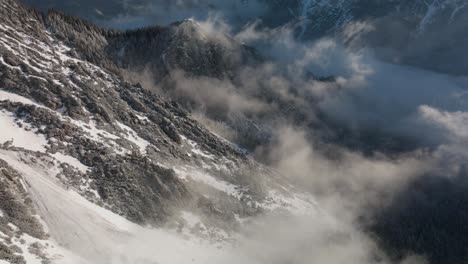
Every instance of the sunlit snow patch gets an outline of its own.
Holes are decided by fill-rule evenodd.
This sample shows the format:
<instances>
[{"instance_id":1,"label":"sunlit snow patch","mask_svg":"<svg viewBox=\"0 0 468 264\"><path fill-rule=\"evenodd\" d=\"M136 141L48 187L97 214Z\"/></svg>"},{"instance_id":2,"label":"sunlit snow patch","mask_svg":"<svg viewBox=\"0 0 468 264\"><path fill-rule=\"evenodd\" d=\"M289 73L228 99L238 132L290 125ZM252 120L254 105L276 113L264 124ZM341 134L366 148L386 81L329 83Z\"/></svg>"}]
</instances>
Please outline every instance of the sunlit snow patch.
<instances>
[{"instance_id":1,"label":"sunlit snow patch","mask_svg":"<svg viewBox=\"0 0 468 264\"><path fill-rule=\"evenodd\" d=\"M42 106L29 99L19 95L12 93L6 91L0 90L0 101L7 100L13 102L18 102L27 105L34 105L38 107L42 107Z\"/></svg>"},{"instance_id":2,"label":"sunlit snow patch","mask_svg":"<svg viewBox=\"0 0 468 264\"><path fill-rule=\"evenodd\" d=\"M57 153L50 155L53 157L57 160L61 162L65 163L75 168L81 172L84 173L91 169L80 162L80 161L73 157L57 152Z\"/></svg>"},{"instance_id":3,"label":"sunlit snow patch","mask_svg":"<svg viewBox=\"0 0 468 264\"><path fill-rule=\"evenodd\" d=\"M123 130L127 133L127 136L124 138L130 141L139 147L140 151L142 154L146 154L146 149L150 144L150 143L139 136L138 135L133 129L119 122L116 122L117 125Z\"/></svg>"},{"instance_id":4,"label":"sunlit snow patch","mask_svg":"<svg viewBox=\"0 0 468 264\"><path fill-rule=\"evenodd\" d=\"M47 140L46 140L44 135L40 134L36 134L32 129L28 131L18 126L19 125L15 122L15 118L12 113L1 110L0 113L0 126L1 130L0 137L0 143L11 141L13 146L23 148L28 150L44 152L46 151Z\"/></svg>"}]
</instances>

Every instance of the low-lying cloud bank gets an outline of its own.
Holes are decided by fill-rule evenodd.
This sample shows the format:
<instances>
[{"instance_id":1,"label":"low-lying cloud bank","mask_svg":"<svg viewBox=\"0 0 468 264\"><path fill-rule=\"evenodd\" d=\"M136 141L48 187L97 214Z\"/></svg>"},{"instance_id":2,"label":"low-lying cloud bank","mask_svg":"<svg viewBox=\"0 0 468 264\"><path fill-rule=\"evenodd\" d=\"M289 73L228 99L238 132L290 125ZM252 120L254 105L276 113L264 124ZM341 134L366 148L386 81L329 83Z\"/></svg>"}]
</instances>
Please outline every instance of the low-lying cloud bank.
<instances>
[{"instance_id":1,"label":"low-lying cloud bank","mask_svg":"<svg viewBox=\"0 0 468 264\"><path fill-rule=\"evenodd\" d=\"M446 75L408 66L383 62L376 58L373 49L349 50L336 39L326 38L311 42L295 41L291 28L285 27L269 30L257 29L254 24L236 35L235 39L257 47L267 59L254 67L247 66L232 79L214 79L206 77L194 77L178 72L172 73L176 93L170 93L172 97L187 97L200 105L196 108L208 118L223 124L223 129L232 129L230 138L239 131L230 118L240 116L259 125L260 129L269 131L267 140L258 146L253 155L275 168L289 179L316 196L321 213L302 219L273 216L258 220L261 224L245 231L249 238L244 243L246 252L265 263L341 263L345 260L349 263L445 263L462 261L464 249L443 247L436 235L444 235L443 242L450 242L450 237L465 241L451 232L464 227L443 219L463 217L462 206L442 203L448 197L459 197L460 192L464 192L465 158L468 154L466 146L468 109L466 88L468 84L466 77ZM451 216L429 213L429 208L445 212ZM430 192L450 192L445 195L434 195ZM419 204L424 210L416 213ZM439 188L433 182L443 183ZM325 79L319 76L334 76ZM397 231L399 225L404 232Z\"/></svg>"}]
</instances>

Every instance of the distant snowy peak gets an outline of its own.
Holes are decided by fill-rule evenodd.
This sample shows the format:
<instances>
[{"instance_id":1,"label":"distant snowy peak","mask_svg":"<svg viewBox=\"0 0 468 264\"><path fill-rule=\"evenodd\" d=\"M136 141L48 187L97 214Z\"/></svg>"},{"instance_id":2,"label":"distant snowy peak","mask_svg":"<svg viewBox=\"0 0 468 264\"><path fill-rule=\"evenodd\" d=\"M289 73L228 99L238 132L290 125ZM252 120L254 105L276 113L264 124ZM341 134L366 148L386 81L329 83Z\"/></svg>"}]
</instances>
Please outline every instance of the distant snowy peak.
<instances>
[{"instance_id":1,"label":"distant snowy peak","mask_svg":"<svg viewBox=\"0 0 468 264\"><path fill-rule=\"evenodd\" d=\"M430 24L435 23L439 20L444 23L449 23L464 11L468 4L468 0L419 0L413 1L391 0L379 0L371 2L362 0L302 0L300 3L298 13L302 23L301 34L305 34L308 30L327 29L335 29L341 27L350 21L364 19L370 17L377 17L391 15L395 15L404 18L412 17L418 20L417 30L420 32L424 31Z\"/></svg>"},{"instance_id":2,"label":"distant snowy peak","mask_svg":"<svg viewBox=\"0 0 468 264\"><path fill-rule=\"evenodd\" d=\"M468 1L464 0L432 0L432 2L423 1L419 1L421 5L425 11L419 25L419 30L424 31L428 24L432 23L437 16L442 13L448 10L450 14L450 21L456 18L459 13L467 7Z\"/></svg>"}]
</instances>

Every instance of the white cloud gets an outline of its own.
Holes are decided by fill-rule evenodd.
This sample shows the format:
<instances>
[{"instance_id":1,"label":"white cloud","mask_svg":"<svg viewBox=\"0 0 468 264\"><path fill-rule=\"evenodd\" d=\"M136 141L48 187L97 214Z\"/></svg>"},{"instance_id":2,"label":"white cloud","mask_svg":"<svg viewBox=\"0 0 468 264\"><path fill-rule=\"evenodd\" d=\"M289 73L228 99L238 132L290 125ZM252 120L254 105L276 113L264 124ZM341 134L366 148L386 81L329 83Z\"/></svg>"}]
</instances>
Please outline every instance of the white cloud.
<instances>
[{"instance_id":1,"label":"white cloud","mask_svg":"<svg viewBox=\"0 0 468 264\"><path fill-rule=\"evenodd\" d=\"M419 112L422 118L426 121L447 132L451 134L451 136L455 136L461 139L468 139L468 112L459 111L453 112L446 111L431 107L426 105L419 106Z\"/></svg>"}]
</instances>

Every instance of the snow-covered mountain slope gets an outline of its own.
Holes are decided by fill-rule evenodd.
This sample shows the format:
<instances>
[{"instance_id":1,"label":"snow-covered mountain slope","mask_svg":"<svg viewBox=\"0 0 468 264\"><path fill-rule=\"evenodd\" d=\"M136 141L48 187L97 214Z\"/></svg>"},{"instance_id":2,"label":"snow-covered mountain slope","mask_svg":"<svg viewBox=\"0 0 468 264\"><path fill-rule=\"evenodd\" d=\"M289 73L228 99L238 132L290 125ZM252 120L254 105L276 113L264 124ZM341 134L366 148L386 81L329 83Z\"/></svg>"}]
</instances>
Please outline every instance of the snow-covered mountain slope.
<instances>
[{"instance_id":1,"label":"snow-covered mountain slope","mask_svg":"<svg viewBox=\"0 0 468 264\"><path fill-rule=\"evenodd\" d=\"M27 231L11 223L5 226L10 229L2 233L2 242L10 246L15 252L15 244L22 250L9 256L1 256L13 263L20 263L22 255L27 263L42 263L47 260L53 263L183 263L220 263L212 261L218 258L224 263L228 263L231 245L226 242L211 243L190 233L190 229L202 229L203 224L198 217L188 212L182 212L184 228L178 232L169 230L146 228L133 223L120 216L94 204L78 194L75 190L67 188L54 177L61 168L49 165L55 162L49 157L36 158L30 153L15 151L1 150L0 159L18 170L19 176L27 185L25 187L33 202L49 236L49 240L42 237L37 238L29 235Z\"/></svg>"},{"instance_id":2,"label":"snow-covered mountain slope","mask_svg":"<svg viewBox=\"0 0 468 264\"><path fill-rule=\"evenodd\" d=\"M88 61L92 53L84 54L77 39L75 45L52 25L51 18L27 9L12 0L0 0L0 182L12 203L0 203L0 258L14 263L117 263L208 263L206 257L220 255L224 261L209 263L229 263L223 254L231 254L217 248L229 248L241 225L256 216L277 211L295 214L310 214L316 211L312 197L297 191L272 171L251 160L235 145L213 134L190 117L177 103L169 101L142 88L125 82L110 58L101 64ZM97 46L107 41L94 32L90 26L83 22L76 24L76 32L91 32L90 49L103 56ZM123 253L122 248L132 248L136 254Z\"/></svg>"}]
</instances>

